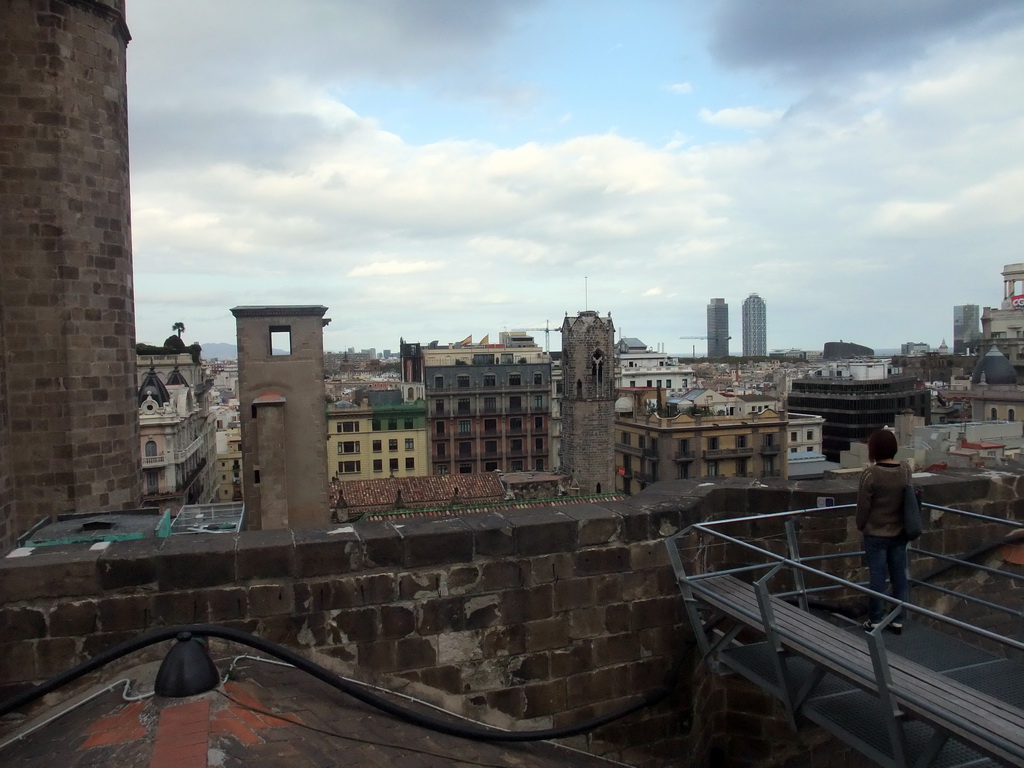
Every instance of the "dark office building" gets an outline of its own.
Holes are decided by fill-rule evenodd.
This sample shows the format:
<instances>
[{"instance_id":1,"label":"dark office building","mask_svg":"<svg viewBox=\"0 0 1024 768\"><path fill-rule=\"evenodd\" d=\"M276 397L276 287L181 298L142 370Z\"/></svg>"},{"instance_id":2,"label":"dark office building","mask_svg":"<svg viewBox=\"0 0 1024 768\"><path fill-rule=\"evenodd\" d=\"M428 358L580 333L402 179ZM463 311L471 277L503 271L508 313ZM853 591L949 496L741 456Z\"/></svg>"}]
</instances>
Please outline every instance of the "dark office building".
<instances>
[{"instance_id":1,"label":"dark office building","mask_svg":"<svg viewBox=\"0 0 1024 768\"><path fill-rule=\"evenodd\" d=\"M922 416L930 424L930 391L920 386L914 377L901 375L860 380L847 376L829 376L823 375L794 380L788 400L789 411L822 416L825 420L823 430L822 451L829 461L839 461L840 452L849 449L851 443L864 441L875 430L895 424L896 415L910 408L916 416Z\"/></svg>"}]
</instances>

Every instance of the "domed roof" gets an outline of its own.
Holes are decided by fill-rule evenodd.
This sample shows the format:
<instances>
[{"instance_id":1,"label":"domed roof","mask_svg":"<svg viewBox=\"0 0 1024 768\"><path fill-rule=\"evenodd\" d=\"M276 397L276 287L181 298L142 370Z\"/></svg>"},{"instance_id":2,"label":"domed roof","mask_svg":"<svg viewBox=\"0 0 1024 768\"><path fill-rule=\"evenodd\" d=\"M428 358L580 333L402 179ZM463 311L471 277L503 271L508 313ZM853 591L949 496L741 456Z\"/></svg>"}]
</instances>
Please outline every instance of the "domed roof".
<instances>
[{"instance_id":1,"label":"domed roof","mask_svg":"<svg viewBox=\"0 0 1024 768\"><path fill-rule=\"evenodd\" d=\"M170 396L166 387L157 374L154 367L152 365L147 373L144 374L138 392L138 403L140 408L149 396L160 406L166 405L170 400Z\"/></svg>"},{"instance_id":2,"label":"domed roof","mask_svg":"<svg viewBox=\"0 0 1024 768\"><path fill-rule=\"evenodd\" d=\"M997 386L1015 385L1017 380L1016 372L1010 362L994 345L985 356L980 358L972 374L971 380L972 384L981 384L984 376L984 383Z\"/></svg>"},{"instance_id":3,"label":"domed roof","mask_svg":"<svg viewBox=\"0 0 1024 768\"><path fill-rule=\"evenodd\" d=\"M189 386L188 382L177 366L176 365L168 377L167 384L169 386L181 386L179 385Z\"/></svg>"}]
</instances>

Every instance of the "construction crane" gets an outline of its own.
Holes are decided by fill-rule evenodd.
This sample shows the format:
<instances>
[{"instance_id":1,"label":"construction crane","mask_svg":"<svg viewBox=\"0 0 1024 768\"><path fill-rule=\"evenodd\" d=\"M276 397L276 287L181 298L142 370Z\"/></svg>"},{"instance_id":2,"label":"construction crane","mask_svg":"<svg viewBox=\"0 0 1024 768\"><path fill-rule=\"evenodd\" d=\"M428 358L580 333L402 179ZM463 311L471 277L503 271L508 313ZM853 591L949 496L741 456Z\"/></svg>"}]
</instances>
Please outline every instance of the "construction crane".
<instances>
[{"instance_id":1,"label":"construction crane","mask_svg":"<svg viewBox=\"0 0 1024 768\"><path fill-rule=\"evenodd\" d=\"M686 340L707 340L713 337L703 336L684 336L678 338ZM692 349L691 356L695 359L695 345L691 345ZM731 339L731 335L724 338L727 341Z\"/></svg>"},{"instance_id":2,"label":"construction crane","mask_svg":"<svg viewBox=\"0 0 1024 768\"><path fill-rule=\"evenodd\" d=\"M552 330L557 333L561 332L561 327L551 328L548 320L545 320L546 325L542 328L518 328L513 330L521 331L538 332L543 331L545 334L545 351L549 352L550 348L549 343L549 335Z\"/></svg>"}]
</instances>

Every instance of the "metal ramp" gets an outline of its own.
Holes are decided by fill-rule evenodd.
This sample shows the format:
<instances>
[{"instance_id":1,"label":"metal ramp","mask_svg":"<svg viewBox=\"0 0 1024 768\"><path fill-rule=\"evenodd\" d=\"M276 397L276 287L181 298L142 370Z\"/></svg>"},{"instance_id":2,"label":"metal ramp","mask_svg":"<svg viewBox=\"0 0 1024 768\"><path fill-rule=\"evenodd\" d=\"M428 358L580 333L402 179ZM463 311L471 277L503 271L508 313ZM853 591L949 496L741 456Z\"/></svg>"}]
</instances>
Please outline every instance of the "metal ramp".
<instances>
[{"instance_id":1,"label":"metal ramp","mask_svg":"<svg viewBox=\"0 0 1024 768\"><path fill-rule=\"evenodd\" d=\"M1024 766L1024 665L1017 661L1024 648L1019 642L909 604L904 606L911 617L900 636L884 630L901 606L891 601L893 610L873 633L866 633L849 618L809 609L826 595L835 605L848 605L872 594L864 585L822 570L828 563L848 573L861 553L838 551L801 558L798 531L803 523L819 534L829 518L845 528L850 508L836 507L696 524L672 537L667 545L698 645L713 672L739 674L773 695L784 705L792 727L813 722L879 764L895 768ZM911 555L929 559L934 554L919 548ZM981 515L934 507L948 514ZM1020 609L1014 606L1005 611L1019 617ZM934 552L941 561L957 560ZM928 585L912 581L919 590Z\"/></svg>"}]
</instances>

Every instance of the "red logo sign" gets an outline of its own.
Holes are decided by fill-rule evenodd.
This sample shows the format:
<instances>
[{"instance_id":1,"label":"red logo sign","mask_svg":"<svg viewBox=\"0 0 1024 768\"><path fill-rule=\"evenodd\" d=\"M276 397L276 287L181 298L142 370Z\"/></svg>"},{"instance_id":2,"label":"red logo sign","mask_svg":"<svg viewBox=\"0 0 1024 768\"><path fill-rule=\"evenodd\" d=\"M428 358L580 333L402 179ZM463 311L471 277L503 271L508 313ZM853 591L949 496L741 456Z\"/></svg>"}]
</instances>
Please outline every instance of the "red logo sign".
<instances>
[{"instance_id":1,"label":"red logo sign","mask_svg":"<svg viewBox=\"0 0 1024 768\"><path fill-rule=\"evenodd\" d=\"M1024 294L1021 295L1011 296L1010 300L1012 308L1017 309L1024 309Z\"/></svg>"}]
</instances>

